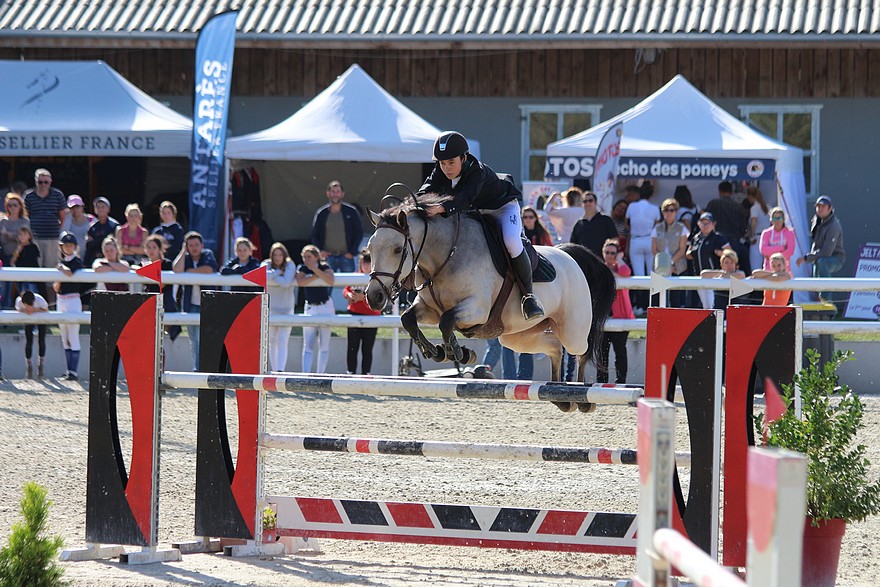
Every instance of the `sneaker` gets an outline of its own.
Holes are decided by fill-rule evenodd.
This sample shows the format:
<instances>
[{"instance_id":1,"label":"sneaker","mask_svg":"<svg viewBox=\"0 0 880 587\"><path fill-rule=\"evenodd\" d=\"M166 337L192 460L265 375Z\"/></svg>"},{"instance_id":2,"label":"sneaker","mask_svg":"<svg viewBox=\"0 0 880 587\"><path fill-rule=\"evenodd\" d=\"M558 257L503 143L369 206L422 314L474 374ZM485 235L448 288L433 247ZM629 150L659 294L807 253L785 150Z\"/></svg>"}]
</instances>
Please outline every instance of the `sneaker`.
<instances>
[{"instance_id":1,"label":"sneaker","mask_svg":"<svg viewBox=\"0 0 880 587\"><path fill-rule=\"evenodd\" d=\"M74 381L78 380L78 376L77 373L73 372L68 372L64 379L70 381Z\"/></svg>"}]
</instances>

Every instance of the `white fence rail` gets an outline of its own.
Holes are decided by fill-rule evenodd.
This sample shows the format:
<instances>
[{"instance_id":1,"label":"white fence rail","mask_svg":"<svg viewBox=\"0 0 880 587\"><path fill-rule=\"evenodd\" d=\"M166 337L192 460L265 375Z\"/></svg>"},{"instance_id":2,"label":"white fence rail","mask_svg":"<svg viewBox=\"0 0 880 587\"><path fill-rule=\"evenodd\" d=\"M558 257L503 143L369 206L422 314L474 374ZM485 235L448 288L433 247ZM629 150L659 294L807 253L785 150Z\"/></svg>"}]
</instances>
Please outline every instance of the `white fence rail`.
<instances>
[{"instance_id":1,"label":"white fence rail","mask_svg":"<svg viewBox=\"0 0 880 587\"><path fill-rule=\"evenodd\" d=\"M127 273L114 272L96 273L90 269L81 270L68 277L56 269L40 268L1 268L0 281L25 282L48 282L61 281L81 283L108 283L151 284L156 283L133 272ZM748 283L756 290L833 291L880 291L880 278L796 278L782 282L749 278ZM163 283L171 285L236 286L254 286L241 276L197 273L176 273L162 272ZM670 288L675 290L688 289L696 290L727 289L728 280L708 279L697 277L669 277ZM366 285L369 277L360 273L338 273L335 277L335 288L350 285ZM644 290L650 289L650 277L630 277L617 279L618 287L627 289ZM315 287L324 286L315 283Z\"/></svg>"}]
</instances>

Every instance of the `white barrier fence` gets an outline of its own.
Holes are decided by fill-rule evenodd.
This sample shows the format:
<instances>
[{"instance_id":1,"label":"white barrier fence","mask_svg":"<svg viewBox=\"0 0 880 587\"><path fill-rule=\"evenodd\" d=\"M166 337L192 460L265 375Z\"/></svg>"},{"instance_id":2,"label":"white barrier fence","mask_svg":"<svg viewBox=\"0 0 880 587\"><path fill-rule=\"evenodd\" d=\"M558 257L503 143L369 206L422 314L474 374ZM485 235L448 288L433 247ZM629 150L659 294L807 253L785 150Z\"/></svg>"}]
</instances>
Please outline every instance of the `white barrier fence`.
<instances>
[{"instance_id":1,"label":"white barrier fence","mask_svg":"<svg viewBox=\"0 0 880 587\"><path fill-rule=\"evenodd\" d=\"M311 326L393 328L392 372L396 371L399 360L399 332L402 327L398 315L362 316L345 315L327 316L270 315L270 325L298 327ZM23 282L46 282L63 281L81 283L119 283L149 285L156 283L135 273L106 272L97 273L90 269L78 271L69 277L54 269L41 268L1 268L0 281ZM756 290L772 289L802 291L880 291L880 278L797 278L782 282L748 279L749 285ZM90 324L89 312L74 313L50 312L30 315L11 311L0 311L0 325L47 324ZM167 285L194 285L219 287L254 286L239 275L166 272L162 272L163 283ZM877 331L880 325L877 321L820 321L808 320L803 322L803 332L808 335L854 334ZM663 278L674 289L723 289L724 280L689 277ZM646 319L623 320L609 318L605 329L610 332L646 330ZM163 321L168 325L195 326L199 324L198 314L166 313ZM338 273L335 279L335 287L368 284L368 277L360 273ZM651 289L651 277L631 277L617 279L618 287L630 289Z\"/></svg>"}]
</instances>

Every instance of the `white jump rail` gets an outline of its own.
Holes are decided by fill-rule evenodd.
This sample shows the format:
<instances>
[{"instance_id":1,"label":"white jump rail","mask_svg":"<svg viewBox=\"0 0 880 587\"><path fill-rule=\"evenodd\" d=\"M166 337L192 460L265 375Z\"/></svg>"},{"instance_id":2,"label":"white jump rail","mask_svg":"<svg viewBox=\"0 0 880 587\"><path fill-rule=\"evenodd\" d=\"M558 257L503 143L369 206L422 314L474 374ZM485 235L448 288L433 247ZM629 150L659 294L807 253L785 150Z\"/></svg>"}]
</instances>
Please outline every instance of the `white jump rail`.
<instances>
[{"instance_id":1,"label":"white jump rail","mask_svg":"<svg viewBox=\"0 0 880 587\"><path fill-rule=\"evenodd\" d=\"M675 409L673 404L660 399L641 399L638 403L638 442L640 477L639 540L636 575L632 581L620 581L617 586L630 585L641 587L671 587L672 567L692 580L697 587L799 587L801 583L801 554L806 496L806 457L795 452L751 447L748 458L748 552L747 583L724 567L672 527L672 472L674 468Z\"/></svg>"}]
</instances>

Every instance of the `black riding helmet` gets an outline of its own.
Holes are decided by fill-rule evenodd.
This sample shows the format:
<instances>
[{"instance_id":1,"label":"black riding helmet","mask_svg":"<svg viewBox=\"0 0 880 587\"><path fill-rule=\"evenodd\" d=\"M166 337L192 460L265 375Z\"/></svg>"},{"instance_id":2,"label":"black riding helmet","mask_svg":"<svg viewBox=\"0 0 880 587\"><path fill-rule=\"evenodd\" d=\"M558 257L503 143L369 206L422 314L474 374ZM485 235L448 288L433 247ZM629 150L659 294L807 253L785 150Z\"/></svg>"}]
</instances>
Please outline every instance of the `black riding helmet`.
<instances>
[{"instance_id":1,"label":"black riding helmet","mask_svg":"<svg viewBox=\"0 0 880 587\"><path fill-rule=\"evenodd\" d=\"M435 141L433 153L433 158L438 161L452 159L469 153L469 146L464 136L460 133L456 131L444 131Z\"/></svg>"}]
</instances>

